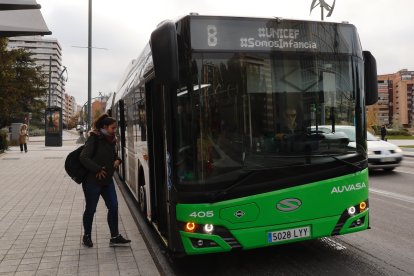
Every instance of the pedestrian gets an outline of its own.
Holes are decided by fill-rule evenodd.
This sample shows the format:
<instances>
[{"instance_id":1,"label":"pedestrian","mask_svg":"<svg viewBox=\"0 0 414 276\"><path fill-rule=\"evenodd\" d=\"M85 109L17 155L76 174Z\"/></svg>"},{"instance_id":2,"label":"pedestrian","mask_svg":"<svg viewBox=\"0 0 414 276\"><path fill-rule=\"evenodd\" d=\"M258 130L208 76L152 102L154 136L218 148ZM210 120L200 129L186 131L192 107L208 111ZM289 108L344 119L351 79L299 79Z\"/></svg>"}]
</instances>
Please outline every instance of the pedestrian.
<instances>
[{"instance_id":1,"label":"pedestrian","mask_svg":"<svg viewBox=\"0 0 414 276\"><path fill-rule=\"evenodd\" d=\"M382 125L381 128L380 132L381 134L381 140L387 141L386 140L387 131L385 125Z\"/></svg>"},{"instance_id":2,"label":"pedestrian","mask_svg":"<svg viewBox=\"0 0 414 276\"><path fill-rule=\"evenodd\" d=\"M95 120L93 127L82 151L80 157L80 161L89 171L86 179L82 184L86 205L83 217L84 234L83 237L83 244L88 247L93 247L92 236L91 238L93 219L100 196L104 199L108 211L107 216L107 220L111 235L110 242L110 246L123 245L128 245L131 241L123 237L118 230L118 203L117 196L113 179L113 174L116 168L120 165L121 161L117 156L115 151L116 141L115 132L117 127L116 120L105 113Z\"/></svg>"},{"instance_id":3,"label":"pedestrian","mask_svg":"<svg viewBox=\"0 0 414 276\"><path fill-rule=\"evenodd\" d=\"M23 149L27 154L27 141L28 133L27 126L26 124L22 124L20 127L19 132L19 143L21 152L23 153Z\"/></svg>"}]
</instances>

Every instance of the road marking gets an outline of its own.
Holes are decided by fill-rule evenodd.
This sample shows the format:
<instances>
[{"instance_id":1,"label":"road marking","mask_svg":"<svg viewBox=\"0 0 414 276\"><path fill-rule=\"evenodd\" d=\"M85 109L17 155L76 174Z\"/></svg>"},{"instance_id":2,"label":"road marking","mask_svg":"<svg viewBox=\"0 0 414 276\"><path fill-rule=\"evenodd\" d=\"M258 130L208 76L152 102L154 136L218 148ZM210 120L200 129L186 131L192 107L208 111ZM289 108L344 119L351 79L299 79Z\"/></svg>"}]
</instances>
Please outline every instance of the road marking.
<instances>
[{"instance_id":1,"label":"road marking","mask_svg":"<svg viewBox=\"0 0 414 276\"><path fill-rule=\"evenodd\" d=\"M411 203L414 203L414 197L404 195L396 193L390 192L383 190L376 189L374 188L370 188L369 191L373 193L399 200Z\"/></svg>"},{"instance_id":2,"label":"road marking","mask_svg":"<svg viewBox=\"0 0 414 276\"><path fill-rule=\"evenodd\" d=\"M320 239L322 240L322 241L326 243L331 247L337 250L345 250L346 248L346 247L338 242L335 241L329 238L325 237Z\"/></svg>"},{"instance_id":3,"label":"road marking","mask_svg":"<svg viewBox=\"0 0 414 276\"><path fill-rule=\"evenodd\" d=\"M395 172L405 173L410 174L414 174L414 172L412 171L408 171L398 168L399 169L395 169Z\"/></svg>"}]
</instances>

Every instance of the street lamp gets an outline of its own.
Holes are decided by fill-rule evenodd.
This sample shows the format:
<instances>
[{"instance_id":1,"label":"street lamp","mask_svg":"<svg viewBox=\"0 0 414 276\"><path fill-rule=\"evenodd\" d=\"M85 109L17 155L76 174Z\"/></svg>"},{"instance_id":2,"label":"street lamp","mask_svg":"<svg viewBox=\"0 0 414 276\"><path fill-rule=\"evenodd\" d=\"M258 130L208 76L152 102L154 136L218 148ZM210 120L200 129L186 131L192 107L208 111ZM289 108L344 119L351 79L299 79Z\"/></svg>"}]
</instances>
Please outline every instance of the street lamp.
<instances>
[{"instance_id":1,"label":"street lamp","mask_svg":"<svg viewBox=\"0 0 414 276\"><path fill-rule=\"evenodd\" d=\"M93 48L107 50L106 48L92 47L92 0L89 0L88 3L88 45L87 47L77 46L73 46L71 47L82 48L87 48L88 50L88 100L86 103L90 102L89 103L87 110L86 108L87 115L88 129L86 130L90 130L90 127L92 119L91 101L92 81L91 76L92 78L92 50Z\"/></svg>"},{"instance_id":2,"label":"street lamp","mask_svg":"<svg viewBox=\"0 0 414 276\"><path fill-rule=\"evenodd\" d=\"M50 56L49 69L49 86L48 105L49 109L51 106L51 98L52 94L55 95L55 91L56 89L57 83L53 85L53 90L52 87L51 83L52 75L51 64L52 60L52 56ZM61 82L62 85L62 81L67 82L68 78L68 75L66 66L63 66L64 69L61 71L57 78L57 80ZM65 73L66 71L66 78L63 78L63 73ZM57 101L55 98L55 106L57 106ZM62 105L63 97L62 97L61 101L61 105Z\"/></svg>"}]
</instances>

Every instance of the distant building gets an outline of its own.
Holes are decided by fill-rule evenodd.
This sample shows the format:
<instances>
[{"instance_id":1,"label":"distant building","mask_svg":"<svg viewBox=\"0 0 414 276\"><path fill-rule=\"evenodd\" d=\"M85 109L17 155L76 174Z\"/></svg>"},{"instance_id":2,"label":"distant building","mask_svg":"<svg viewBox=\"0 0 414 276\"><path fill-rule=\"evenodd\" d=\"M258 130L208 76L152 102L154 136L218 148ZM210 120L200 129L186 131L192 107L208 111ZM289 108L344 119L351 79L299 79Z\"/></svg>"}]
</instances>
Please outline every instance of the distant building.
<instances>
[{"instance_id":1,"label":"distant building","mask_svg":"<svg viewBox=\"0 0 414 276\"><path fill-rule=\"evenodd\" d=\"M378 115L379 123L387 124L387 116L389 124L398 125L408 128L414 127L414 71L408 71L406 68L393 74L380 75L378 76L379 100L377 105L380 106Z\"/></svg>"},{"instance_id":2,"label":"distant building","mask_svg":"<svg viewBox=\"0 0 414 276\"><path fill-rule=\"evenodd\" d=\"M42 74L46 77L46 83L49 84L49 68L51 68L51 86L50 105L55 106L62 107L64 98L65 88L65 82L58 79L63 69L62 62L62 49L57 39L51 38L45 38L41 36L23 36L19 37L9 37L8 49L13 49L22 48L32 53L35 60L36 65L41 67ZM49 95L44 100L48 106ZM50 64L50 57L51 59L51 67Z\"/></svg>"},{"instance_id":3,"label":"distant building","mask_svg":"<svg viewBox=\"0 0 414 276\"><path fill-rule=\"evenodd\" d=\"M71 118L75 116L77 107L76 102L74 97L69 95L65 93L64 98L63 113L62 111L63 117L63 121L64 125L68 125Z\"/></svg>"},{"instance_id":4,"label":"distant building","mask_svg":"<svg viewBox=\"0 0 414 276\"><path fill-rule=\"evenodd\" d=\"M58 79L64 69L62 65L62 49L57 39L51 38L47 38L40 36L22 36L20 37L10 37L8 47L10 49L22 48L34 54L33 57L37 66L41 66L41 73L46 77L47 89L49 86L49 69L51 69L51 94L48 93L44 100L47 106L49 103L49 95L50 97L50 106L62 107L62 117L64 125L67 125L71 117L73 117L76 113L76 102L74 97L65 93L65 82L62 78Z\"/></svg>"},{"instance_id":5,"label":"distant building","mask_svg":"<svg viewBox=\"0 0 414 276\"><path fill-rule=\"evenodd\" d=\"M104 96L94 101L92 101L92 121L93 121L99 116L104 113L105 113L106 104L108 99L108 96Z\"/></svg>"}]
</instances>

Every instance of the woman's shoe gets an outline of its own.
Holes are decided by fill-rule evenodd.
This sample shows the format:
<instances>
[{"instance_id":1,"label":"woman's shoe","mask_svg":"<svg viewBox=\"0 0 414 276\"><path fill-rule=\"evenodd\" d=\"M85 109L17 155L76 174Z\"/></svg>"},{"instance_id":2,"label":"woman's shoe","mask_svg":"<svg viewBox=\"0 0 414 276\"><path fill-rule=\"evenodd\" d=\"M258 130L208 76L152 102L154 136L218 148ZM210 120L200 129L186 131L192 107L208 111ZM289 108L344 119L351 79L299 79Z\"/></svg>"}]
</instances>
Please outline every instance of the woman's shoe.
<instances>
[{"instance_id":1,"label":"woman's shoe","mask_svg":"<svg viewBox=\"0 0 414 276\"><path fill-rule=\"evenodd\" d=\"M93 247L93 241L92 243L91 236L89 235L84 235L83 238L83 245L85 245L87 247Z\"/></svg>"}]
</instances>

